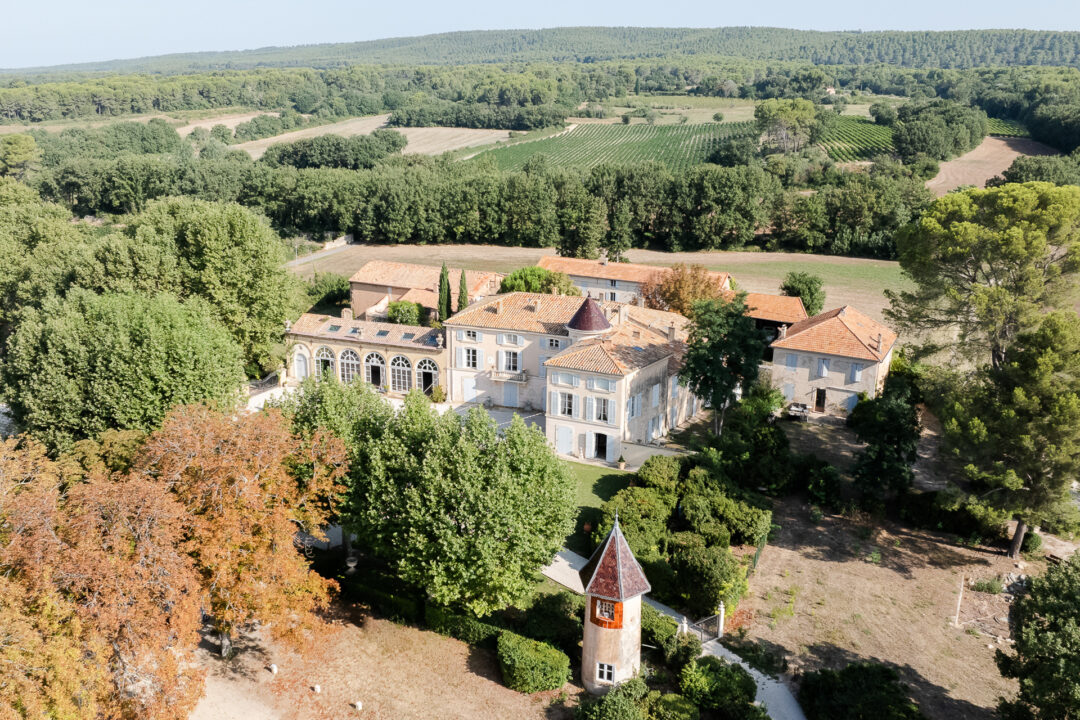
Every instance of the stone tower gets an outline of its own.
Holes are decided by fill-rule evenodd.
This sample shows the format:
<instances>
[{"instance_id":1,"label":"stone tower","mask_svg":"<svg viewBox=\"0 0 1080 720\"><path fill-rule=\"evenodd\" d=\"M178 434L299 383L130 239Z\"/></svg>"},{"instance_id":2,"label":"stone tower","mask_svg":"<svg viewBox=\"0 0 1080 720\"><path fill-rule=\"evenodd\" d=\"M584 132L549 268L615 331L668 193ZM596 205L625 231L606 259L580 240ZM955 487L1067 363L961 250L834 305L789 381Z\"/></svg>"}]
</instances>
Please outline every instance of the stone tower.
<instances>
[{"instance_id":1,"label":"stone tower","mask_svg":"<svg viewBox=\"0 0 1080 720\"><path fill-rule=\"evenodd\" d=\"M640 667L641 621L642 595L650 591L651 587L628 545L616 517L613 529L580 572L586 599L586 607L582 651L582 679L585 687L591 694L603 694L615 685L635 677Z\"/></svg>"}]
</instances>

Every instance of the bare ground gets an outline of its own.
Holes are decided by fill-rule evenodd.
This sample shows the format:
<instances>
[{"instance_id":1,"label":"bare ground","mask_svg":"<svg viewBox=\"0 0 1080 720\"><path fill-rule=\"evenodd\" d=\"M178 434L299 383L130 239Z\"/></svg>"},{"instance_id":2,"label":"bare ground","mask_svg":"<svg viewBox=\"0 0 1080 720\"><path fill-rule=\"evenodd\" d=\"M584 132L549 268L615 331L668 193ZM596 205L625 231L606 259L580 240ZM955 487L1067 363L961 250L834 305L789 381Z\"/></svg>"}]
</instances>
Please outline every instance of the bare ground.
<instances>
[{"instance_id":1,"label":"bare ground","mask_svg":"<svg viewBox=\"0 0 1080 720\"><path fill-rule=\"evenodd\" d=\"M199 661L208 672L205 696L190 716L191 720L327 720L354 717L381 719L412 718L434 720L528 718L549 718L549 704L556 693L520 694L504 686L493 653L438 634L375 618L359 608L353 608L349 618L337 624L316 646L302 654L286 650L255 635L247 637L236 659L226 662L203 650ZM268 672L271 662L279 666L277 676ZM354 702L363 702L363 713L356 712ZM571 695L578 690L573 686L566 686Z\"/></svg>"},{"instance_id":2,"label":"bare ground","mask_svg":"<svg viewBox=\"0 0 1080 720\"><path fill-rule=\"evenodd\" d=\"M941 196L958 187L972 185L982 188L986 186L987 181L1002 174L1016 158L1022 155L1049 155L1058 154L1053 149L1039 142L1026 138L987 136L977 148L955 159L942 163L938 175L926 182L926 186L937 196Z\"/></svg>"},{"instance_id":3,"label":"bare ground","mask_svg":"<svg viewBox=\"0 0 1080 720\"><path fill-rule=\"evenodd\" d=\"M203 128L209 130L217 125L224 125L231 130L235 130L238 125L263 115L276 114L259 111L255 112L236 113L196 120L175 128L181 137L185 137L197 128Z\"/></svg>"},{"instance_id":4,"label":"bare ground","mask_svg":"<svg viewBox=\"0 0 1080 720\"><path fill-rule=\"evenodd\" d=\"M442 127L419 128L393 128L409 139L404 153L436 155L453 150L480 145L490 144L510 138L509 131ZM314 126L272 137L237 144L231 147L248 152L253 158L258 159L271 145L331 134L347 137L369 134L377 129L384 128L390 115L381 115L347 119L340 122Z\"/></svg>"},{"instance_id":5,"label":"bare ground","mask_svg":"<svg viewBox=\"0 0 1080 720\"><path fill-rule=\"evenodd\" d=\"M636 249L627 253L631 262L667 266L677 263L700 263L712 269L731 272L739 288L753 292L777 293L785 273L794 270L803 270L821 275L825 281L826 309L849 303L878 320L887 303L882 293L885 288L906 287L897 262L805 254L728 251L671 253ZM433 246L413 245L352 245L324 256L316 255L293 265L294 272L309 278L313 272L332 272L350 276L366 262L375 259L438 265L445 261L450 266L504 272L535 264L541 256L555 254L553 249L523 248L461 244Z\"/></svg>"},{"instance_id":6,"label":"bare ground","mask_svg":"<svg viewBox=\"0 0 1080 720\"><path fill-rule=\"evenodd\" d=\"M1006 635L1008 625L997 620L1008 612L1003 598L966 591L959 629L953 625L961 579L982 579L1014 572L1035 572L1038 566L1029 562L1026 570L1017 570L1008 558L992 549L962 547L939 535L907 529L889 522L880 524L828 515L817 525L809 521L809 507L792 498L777 504L773 520L782 528L764 552L738 616L749 638L756 639L786 656L794 674L866 659L896 666L928 716L937 720L990 720L998 697L1015 693L1015 684L1002 678L994 662L995 650L1008 648L1007 640L985 634L987 617L996 635Z\"/></svg>"}]
</instances>

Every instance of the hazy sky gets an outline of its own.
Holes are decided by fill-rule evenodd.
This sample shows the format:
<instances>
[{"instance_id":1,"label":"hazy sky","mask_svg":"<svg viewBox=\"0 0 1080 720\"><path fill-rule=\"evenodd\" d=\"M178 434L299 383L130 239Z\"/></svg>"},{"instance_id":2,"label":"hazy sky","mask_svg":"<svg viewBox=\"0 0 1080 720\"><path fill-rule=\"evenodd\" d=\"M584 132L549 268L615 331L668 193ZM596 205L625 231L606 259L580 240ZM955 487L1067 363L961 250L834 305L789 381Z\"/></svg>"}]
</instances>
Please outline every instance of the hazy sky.
<instances>
[{"instance_id":1,"label":"hazy sky","mask_svg":"<svg viewBox=\"0 0 1080 720\"><path fill-rule=\"evenodd\" d=\"M375 2L364 0L185 0L45 0L44 4L13 0L0 0L0 24L5 30L0 50L0 68L25 67L207 50L230 50L272 46L354 41L472 29L533 28L580 25L698 27L749 25L824 30L1023 28L1080 31L1080 3L1076 0L985 0L908 0L899 3L876 0L772 0L768 2L718 0L644 2L635 0L450 1L446 0Z\"/></svg>"}]
</instances>

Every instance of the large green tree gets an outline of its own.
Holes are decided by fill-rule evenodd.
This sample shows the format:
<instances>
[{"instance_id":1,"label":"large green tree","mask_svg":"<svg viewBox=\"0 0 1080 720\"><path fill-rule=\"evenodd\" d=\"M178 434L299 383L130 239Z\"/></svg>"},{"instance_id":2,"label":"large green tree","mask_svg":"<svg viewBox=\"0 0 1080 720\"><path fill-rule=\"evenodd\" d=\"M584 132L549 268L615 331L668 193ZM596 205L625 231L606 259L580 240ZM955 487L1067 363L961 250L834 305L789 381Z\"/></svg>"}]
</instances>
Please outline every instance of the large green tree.
<instances>
[{"instance_id":1,"label":"large green tree","mask_svg":"<svg viewBox=\"0 0 1080 720\"><path fill-rule=\"evenodd\" d=\"M808 315L813 316L821 312L824 307L825 299L825 293L823 287L823 281L821 277L807 272L791 271L785 277L780 289L783 295L800 298Z\"/></svg>"},{"instance_id":2,"label":"large green tree","mask_svg":"<svg viewBox=\"0 0 1080 720\"><path fill-rule=\"evenodd\" d=\"M243 377L240 351L204 301L195 299L183 304L167 293L150 298L133 294L95 295L79 289L64 300L51 300L41 309L27 308L9 341L0 373L7 389L6 398L17 423L53 449L63 449L75 441L115 428L153 430L174 404L209 400L229 409L237 403Z\"/></svg>"},{"instance_id":3,"label":"large green tree","mask_svg":"<svg viewBox=\"0 0 1080 720\"><path fill-rule=\"evenodd\" d=\"M580 296L580 291L565 273L547 270L536 266L529 266L515 270L503 278L500 288L499 293L516 292L524 292Z\"/></svg>"},{"instance_id":4,"label":"large green tree","mask_svg":"<svg viewBox=\"0 0 1080 720\"><path fill-rule=\"evenodd\" d=\"M690 333L680 375L680 383L689 388L697 396L710 402L714 412L714 428L717 435L721 433L727 407L734 401L739 388L748 388L757 378L765 347L764 338L752 319L746 314L745 293L741 293L731 300L719 299L700 301L692 305Z\"/></svg>"},{"instance_id":5,"label":"large green tree","mask_svg":"<svg viewBox=\"0 0 1080 720\"><path fill-rule=\"evenodd\" d=\"M996 367L989 367L958 388L946 414L946 430L951 441L968 463L966 470L969 480L974 483L981 501L1014 513L1019 521L1012 541L1011 556L1018 557L1026 528L1072 504L1068 491L1080 471L1080 319L1073 311L1053 313L1045 317L1037 330L1019 334Z\"/></svg>"},{"instance_id":6,"label":"large green tree","mask_svg":"<svg viewBox=\"0 0 1080 720\"><path fill-rule=\"evenodd\" d=\"M900 329L915 333L933 332L935 340L962 354L979 354L997 368L1002 365L1007 350L1019 333L1035 325L1040 314L1049 308L1060 307L1075 298L1080 260L1080 187L1033 182L949 194L935 201L921 217L897 238L901 267L915 285L914 290L885 291L892 305L885 314Z\"/></svg>"},{"instance_id":7,"label":"large green tree","mask_svg":"<svg viewBox=\"0 0 1080 720\"><path fill-rule=\"evenodd\" d=\"M13 134L0 138L0 175L12 176L21 179L30 167L41 159L41 152L32 136L24 134Z\"/></svg>"},{"instance_id":8,"label":"large green tree","mask_svg":"<svg viewBox=\"0 0 1080 720\"><path fill-rule=\"evenodd\" d=\"M1011 608L1010 619L1016 652L1012 656L998 650L997 663L1004 677L1019 679L1020 689L1016 699L1002 701L998 710L1003 720L1073 720L1080 716L1080 576L1080 553L1061 566L1048 568L1045 574L1032 578L1030 588Z\"/></svg>"}]
</instances>

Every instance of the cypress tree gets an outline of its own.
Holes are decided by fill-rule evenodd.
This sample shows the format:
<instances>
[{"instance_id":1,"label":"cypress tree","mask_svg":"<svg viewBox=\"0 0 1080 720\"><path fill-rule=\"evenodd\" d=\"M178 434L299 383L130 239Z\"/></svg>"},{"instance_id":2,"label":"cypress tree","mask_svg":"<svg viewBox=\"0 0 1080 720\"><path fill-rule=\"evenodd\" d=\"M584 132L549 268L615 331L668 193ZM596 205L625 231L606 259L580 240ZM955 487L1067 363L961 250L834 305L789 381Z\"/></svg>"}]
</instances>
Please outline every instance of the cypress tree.
<instances>
[{"instance_id":1,"label":"cypress tree","mask_svg":"<svg viewBox=\"0 0 1080 720\"><path fill-rule=\"evenodd\" d=\"M441 270L439 284L439 294L438 305L439 321L442 322L449 318L451 313L451 296L448 269L444 261Z\"/></svg>"},{"instance_id":2,"label":"cypress tree","mask_svg":"<svg viewBox=\"0 0 1080 720\"><path fill-rule=\"evenodd\" d=\"M459 282L459 293L457 305L457 311L459 312L465 309L469 303L468 291L466 279L466 274L464 268L461 271Z\"/></svg>"}]
</instances>

